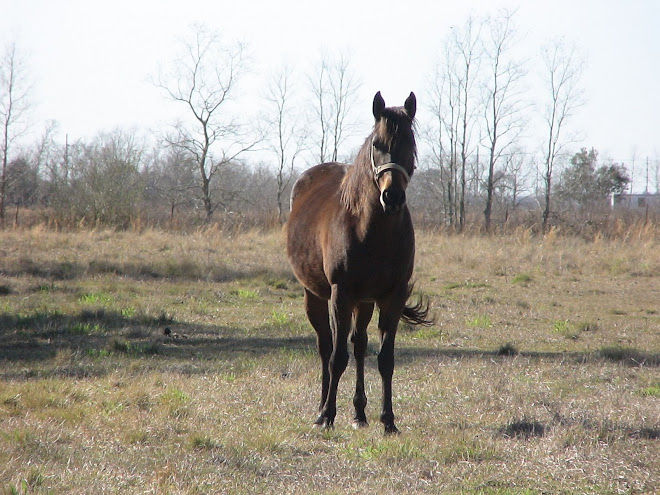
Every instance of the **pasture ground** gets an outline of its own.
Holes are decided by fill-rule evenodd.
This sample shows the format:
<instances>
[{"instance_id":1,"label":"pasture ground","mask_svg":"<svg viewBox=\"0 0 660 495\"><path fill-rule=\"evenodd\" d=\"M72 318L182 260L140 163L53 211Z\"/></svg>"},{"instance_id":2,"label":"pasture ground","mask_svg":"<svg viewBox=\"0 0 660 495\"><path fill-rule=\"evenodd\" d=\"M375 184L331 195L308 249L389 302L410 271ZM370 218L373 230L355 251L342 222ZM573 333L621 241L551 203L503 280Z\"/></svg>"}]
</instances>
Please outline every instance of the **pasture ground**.
<instances>
[{"instance_id":1,"label":"pasture ground","mask_svg":"<svg viewBox=\"0 0 660 495\"><path fill-rule=\"evenodd\" d=\"M503 238L418 233L416 287L430 298L437 325L429 328L399 327L393 402L401 436L385 437L379 422L380 381L376 368L377 332L372 322L367 370L369 428L355 432L351 427L354 366L350 363L341 385L335 430L314 430L320 375L314 337L303 313L301 288L290 274L281 232L228 235L214 230L187 235L148 231L141 233L85 232L64 234L37 230L0 232L0 491L5 493L314 494L389 493L510 494L626 494L660 493L660 242L656 234L645 232L615 240L562 238L552 233L540 240L523 231Z\"/></svg>"}]
</instances>

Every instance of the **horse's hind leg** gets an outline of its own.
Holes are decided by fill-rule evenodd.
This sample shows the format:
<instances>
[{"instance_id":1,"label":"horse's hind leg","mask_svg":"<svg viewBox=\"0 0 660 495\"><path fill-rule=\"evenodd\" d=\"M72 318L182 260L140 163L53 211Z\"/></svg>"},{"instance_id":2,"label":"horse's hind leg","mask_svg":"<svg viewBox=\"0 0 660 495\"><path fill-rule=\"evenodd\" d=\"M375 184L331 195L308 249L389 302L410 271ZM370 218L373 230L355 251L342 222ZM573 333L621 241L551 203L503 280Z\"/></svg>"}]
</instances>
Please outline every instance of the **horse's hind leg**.
<instances>
[{"instance_id":1,"label":"horse's hind leg","mask_svg":"<svg viewBox=\"0 0 660 495\"><path fill-rule=\"evenodd\" d=\"M354 346L354 354L356 362L356 388L353 402L355 409L355 413L353 425L357 428L368 426L365 410L367 400L364 383L364 364L368 341L367 328L372 316L374 309L374 303L363 303L358 306L354 312L355 327L351 339Z\"/></svg>"},{"instance_id":2,"label":"horse's hind leg","mask_svg":"<svg viewBox=\"0 0 660 495\"><path fill-rule=\"evenodd\" d=\"M304 302L306 313L309 320L316 332L317 336L317 347L321 359L322 377L322 384L321 399L319 409L320 413L326 403L330 380L329 363L333 348L332 337L329 320L328 301L318 297L305 288ZM323 425L324 419L320 415L314 424Z\"/></svg>"},{"instance_id":3,"label":"horse's hind leg","mask_svg":"<svg viewBox=\"0 0 660 495\"><path fill-rule=\"evenodd\" d=\"M384 425L385 434L395 434L399 432L394 422L394 417L392 405L392 379L394 368L394 347L398 323L401 316L407 295L407 289L403 289L394 293L388 301L379 301L379 307L380 311L378 324L380 333L380 348L378 356L378 367L382 380L382 404L381 421Z\"/></svg>"}]
</instances>

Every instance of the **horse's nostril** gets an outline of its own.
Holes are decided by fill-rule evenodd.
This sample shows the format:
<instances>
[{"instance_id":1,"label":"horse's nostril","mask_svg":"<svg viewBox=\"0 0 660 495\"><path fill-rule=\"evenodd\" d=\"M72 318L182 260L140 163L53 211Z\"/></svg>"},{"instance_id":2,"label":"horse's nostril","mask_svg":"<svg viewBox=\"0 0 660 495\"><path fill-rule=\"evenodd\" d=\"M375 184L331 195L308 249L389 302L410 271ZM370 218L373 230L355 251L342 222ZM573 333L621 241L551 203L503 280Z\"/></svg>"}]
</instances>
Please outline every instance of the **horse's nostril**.
<instances>
[{"instance_id":1,"label":"horse's nostril","mask_svg":"<svg viewBox=\"0 0 660 495\"><path fill-rule=\"evenodd\" d=\"M405 202L405 191L399 190L388 189L383 192L383 201L386 205L390 206L394 206L401 205Z\"/></svg>"}]
</instances>

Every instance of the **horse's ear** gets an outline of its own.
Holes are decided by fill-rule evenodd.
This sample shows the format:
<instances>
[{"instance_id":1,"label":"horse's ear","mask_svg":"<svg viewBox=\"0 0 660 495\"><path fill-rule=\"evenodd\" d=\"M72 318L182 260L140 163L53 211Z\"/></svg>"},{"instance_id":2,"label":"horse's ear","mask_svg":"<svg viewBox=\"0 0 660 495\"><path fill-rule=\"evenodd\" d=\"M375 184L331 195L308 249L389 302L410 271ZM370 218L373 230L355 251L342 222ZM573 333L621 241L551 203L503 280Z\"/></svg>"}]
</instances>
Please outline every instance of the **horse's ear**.
<instances>
[{"instance_id":1,"label":"horse's ear","mask_svg":"<svg viewBox=\"0 0 660 495\"><path fill-rule=\"evenodd\" d=\"M416 112L416 99L415 95L412 91L409 96L406 100L404 104L404 107L407 113L411 119L414 119Z\"/></svg>"},{"instance_id":2,"label":"horse's ear","mask_svg":"<svg viewBox=\"0 0 660 495\"><path fill-rule=\"evenodd\" d=\"M373 102L373 114L377 122L381 118L383 110L385 109L385 102L379 90L375 96Z\"/></svg>"}]
</instances>

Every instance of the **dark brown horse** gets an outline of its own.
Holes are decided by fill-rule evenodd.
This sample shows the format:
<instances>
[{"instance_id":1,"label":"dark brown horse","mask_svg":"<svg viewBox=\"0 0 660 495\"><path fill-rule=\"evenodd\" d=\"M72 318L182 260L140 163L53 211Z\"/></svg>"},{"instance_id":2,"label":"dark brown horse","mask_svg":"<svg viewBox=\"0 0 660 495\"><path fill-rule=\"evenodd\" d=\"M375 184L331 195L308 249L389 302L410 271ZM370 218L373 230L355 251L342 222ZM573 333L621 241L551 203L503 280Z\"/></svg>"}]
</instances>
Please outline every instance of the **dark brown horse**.
<instances>
[{"instance_id":1,"label":"dark brown horse","mask_svg":"<svg viewBox=\"0 0 660 495\"><path fill-rule=\"evenodd\" d=\"M355 164L323 163L305 171L294 185L291 198L291 212L288 224L288 255L295 274L304 287L306 313L317 334L318 349L322 363L322 387L320 415L315 424L330 428L334 424L338 383L349 362L348 338L353 342L356 365L356 388L353 401L355 409L354 426L359 427L368 425L365 413L364 362L367 346L367 328L376 304L379 309L380 350L378 356L378 368L382 378L382 412L380 417L387 433L397 433L392 408L392 378L394 367L394 345L398 323L401 318L413 324L428 324L428 305L406 305L412 289L410 281L413 270L415 246L413 226L406 202L406 188L415 168L416 148L414 135L415 97L412 92L402 107L387 107L379 91L373 100L374 129L358 153Z\"/></svg>"}]
</instances>

